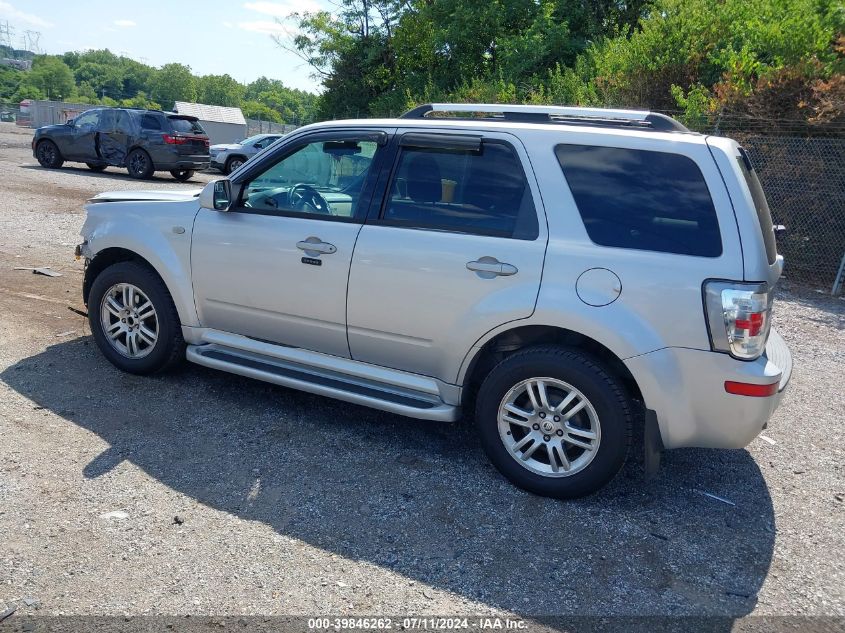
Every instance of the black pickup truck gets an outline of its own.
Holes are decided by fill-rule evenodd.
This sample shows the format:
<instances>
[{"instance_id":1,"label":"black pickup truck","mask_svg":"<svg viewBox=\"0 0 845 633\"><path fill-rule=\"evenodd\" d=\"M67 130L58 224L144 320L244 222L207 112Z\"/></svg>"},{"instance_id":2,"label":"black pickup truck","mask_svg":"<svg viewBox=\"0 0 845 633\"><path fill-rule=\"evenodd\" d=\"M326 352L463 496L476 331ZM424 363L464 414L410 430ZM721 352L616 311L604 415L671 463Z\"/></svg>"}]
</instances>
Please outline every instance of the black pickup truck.
<instances>
[{"instance_id":1,"label":"black pickup truck","mask_svg":"<svg viewBox=\"0 0 845 633\"><path fill-rule=\"evenodd\" d=\"M209 138L195 117L153 110L122 108L93 108L62 124L37 128L32 141L33 155L44 168L60 168L65 161L84 162L92 171L103 171L107 166L126 167L130 176L141 179L150 178L155 171L169 171L174 178L181 181L189 180L196 170L206 169L209 164Z\"/></svg>"}]
</instances>

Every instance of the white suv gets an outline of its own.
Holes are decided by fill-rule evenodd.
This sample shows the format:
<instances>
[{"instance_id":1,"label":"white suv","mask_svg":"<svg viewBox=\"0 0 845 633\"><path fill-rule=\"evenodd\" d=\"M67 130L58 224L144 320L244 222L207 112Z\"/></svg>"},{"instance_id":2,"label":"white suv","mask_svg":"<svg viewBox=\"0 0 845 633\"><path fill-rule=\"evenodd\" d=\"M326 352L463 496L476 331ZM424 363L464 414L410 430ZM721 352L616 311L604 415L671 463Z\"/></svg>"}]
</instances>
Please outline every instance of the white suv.
<instances>
[{"instance_id":1,"label":"white suv","mask_svg":"<svg viewBox=\"0 0 845 633\"><path fill-rule=\"evenodd\" d=\"M639 111L530 106L434 104L419 107L398 119L333 121L303 127L222 180L194 192L116 192L91 199L78 253L88 262L83 290L94 338L107 359L125 371L148 375L185 357L198 364L411 417L449 422L472 410L483 447L496 467L515 484L543 496L574 497L598 490L619 471L636 436L652 471L664 447L744 447L765 427L791 375L791 353L770 325L773 290L782 270L766 200L747 154L733 140L695 134L667 116Z\"/></svg>"}]
</instances>

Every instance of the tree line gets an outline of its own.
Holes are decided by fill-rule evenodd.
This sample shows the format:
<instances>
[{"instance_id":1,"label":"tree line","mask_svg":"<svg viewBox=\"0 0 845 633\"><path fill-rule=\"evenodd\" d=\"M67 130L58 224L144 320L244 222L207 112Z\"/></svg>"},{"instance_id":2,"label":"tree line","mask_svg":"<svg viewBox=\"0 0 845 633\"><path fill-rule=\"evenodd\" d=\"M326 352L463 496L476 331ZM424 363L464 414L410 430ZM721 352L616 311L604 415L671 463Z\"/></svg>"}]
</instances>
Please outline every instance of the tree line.
<instances>
[{"instance_id":1,"label":"tree line","mask_svg":"<svg viewBox=\"0 0 845 633\"><path fill-rule=\"evenodd\" d=\"M34 56L32 70L26 71L0 66L0 101L18 102L24 99L50 99L103 105L160 109L171 109L176 100L242 108L245 117L277 122L301 124L313 121L316 113L316 94L287 87L281 81L262 77L248 84L242 84L227 74L196 76L187 65L172 63L156 68L106 50L91 51Z\"/></svg>"},{"instance_id":2,"label":"tree line","mask_svg":"<svg viewBox=\"0 0 845 633\"><path fill-rule=\"evenodd\" d=\"M722 111L750 117L793 118L815 124L845 120L845 4L839 0L338 0L336 10L295 14L296 35L276 42L301 56L321 79L325 89L318 102L319 118L394 115L422 102L461 101L640 107L679 112L689 123Z\"/></svg>"}]
</instances>

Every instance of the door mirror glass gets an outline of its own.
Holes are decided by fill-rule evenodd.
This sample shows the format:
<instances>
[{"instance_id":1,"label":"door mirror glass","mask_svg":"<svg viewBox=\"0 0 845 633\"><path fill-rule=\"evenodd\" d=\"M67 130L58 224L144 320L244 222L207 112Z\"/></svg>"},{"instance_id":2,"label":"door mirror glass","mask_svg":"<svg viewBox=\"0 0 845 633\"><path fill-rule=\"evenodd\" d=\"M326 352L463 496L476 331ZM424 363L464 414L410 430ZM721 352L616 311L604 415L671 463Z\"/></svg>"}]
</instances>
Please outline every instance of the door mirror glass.
<instances>
[{"instance_id":1,"label":"door mirror glass","mask_svg":"<svg viewBox=\"0 0 845 633\"><path fill-rule=\"evenodd\" d=\"M202 191L199 198L200 206L203 208L220 211L228 211L231 205L232 196L231 191L231 183L227 178L221 180L213 181L207 184Z\"/></svg>"}]
</instances>

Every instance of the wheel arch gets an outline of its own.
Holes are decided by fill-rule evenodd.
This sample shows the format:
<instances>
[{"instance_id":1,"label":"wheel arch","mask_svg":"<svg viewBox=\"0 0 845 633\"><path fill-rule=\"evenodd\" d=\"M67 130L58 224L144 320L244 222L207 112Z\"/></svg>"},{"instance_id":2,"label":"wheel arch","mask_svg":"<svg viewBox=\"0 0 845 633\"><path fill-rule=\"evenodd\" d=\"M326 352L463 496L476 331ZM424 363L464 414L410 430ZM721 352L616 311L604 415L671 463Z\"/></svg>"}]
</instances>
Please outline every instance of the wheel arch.
<instances>
[{"instance_id":1,"label":"wheel arch","mask_svg":"<svg viewBox=\"0 0 845 633\"><path fill-rule=\"evenodd\" d=\"M620 357L604 344L588 336L576 331L557 326L532 324L512 327L493 336L480 346L475 346L467 356L462 368L462 373L459 377L465 403L472 398L483 378L500 361L517 351L529 346L545 344L559 345L582 350L601 361L621 380L631 397L642 402L643 396L639 385L631 372Z\"/></svg>"}]
</instances>

